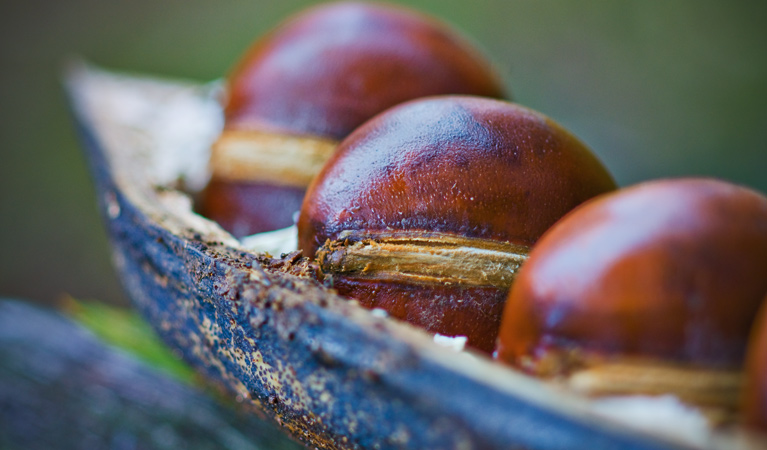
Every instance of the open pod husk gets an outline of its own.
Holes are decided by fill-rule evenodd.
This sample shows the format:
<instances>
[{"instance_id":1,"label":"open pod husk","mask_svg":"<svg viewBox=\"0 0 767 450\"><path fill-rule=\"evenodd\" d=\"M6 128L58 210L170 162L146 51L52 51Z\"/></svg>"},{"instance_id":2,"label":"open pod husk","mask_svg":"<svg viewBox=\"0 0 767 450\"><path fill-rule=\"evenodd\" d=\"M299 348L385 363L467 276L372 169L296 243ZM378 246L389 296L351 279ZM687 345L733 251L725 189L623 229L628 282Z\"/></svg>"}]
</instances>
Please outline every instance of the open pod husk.
<instances>
[{"instance_id":1,"label":"open pod husk","mask_svg":"<svg viewBox=\"0 0 767 450\"><path fill-rule=\"evenodd\" d=\"M587 399L558 390L472 352L458 352L436 345L429 334L362 308L334 294L310 277L312 266L294 254L272 256L251 250L213 223L193 213L190 197L182 190L193 191L205 183L208 148L219 132L222 119L214 85L202 85L109 73L76 63L67 73L66 84L76 122L84 142L114 254L115 265L131 299L167 343L209 379L227 388L236 398L278 423L285 431L311 447L324 448L559 449L570 448L607 449L757 448L764 444L738 432L711 432L691 438L650 432L600 415Z\"/></svg>"}]
</instances>

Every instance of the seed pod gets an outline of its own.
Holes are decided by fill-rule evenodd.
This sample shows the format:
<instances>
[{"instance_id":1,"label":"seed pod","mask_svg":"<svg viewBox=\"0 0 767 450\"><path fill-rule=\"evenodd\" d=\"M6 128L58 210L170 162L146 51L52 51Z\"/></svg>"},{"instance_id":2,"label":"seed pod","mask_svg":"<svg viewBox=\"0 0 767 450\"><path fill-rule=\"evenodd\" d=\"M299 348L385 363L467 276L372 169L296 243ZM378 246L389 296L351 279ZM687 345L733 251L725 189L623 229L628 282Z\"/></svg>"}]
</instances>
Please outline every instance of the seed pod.
<instances>
[{"instance_id":1,"label":"seed pod","mask_svg":"<svg viewBox=\"0 0 767 450\"><path fill-rule=\"evenodd\" d=\"M501 81L488 62L451 29L435 20L403 8L369 3L334 3L313 8L289 20L253 46L228 80L228 98L225 109L225 130L214 146L211 160L212 184L201 196L200 211L238 236L279 228L293 223L293 214L299 209L306 187L335 149L339 140L372 116L396 104L419 97L442 94L468 94L495 97L505 96Z\"/></svg>"},{"instance_id":2,"label":"seed pod","mask_svg":"<svg viewBox=\"0 0 767 450\"><path fill-rule=\"evenodd\" d=\"M601 164L581 142L544 116L515 104L482 98L454 96L413 101L390 110L363 125L345 140L310 188L299 219L299 245L308 257L317 254L321 269L340 293L357 299L365 306L383 308L393 315L442 335L467 335L469 344L489 352L493 348L505 297L517 269L538 237L565 213L587 199L614 188L614 182Z\"/></svg>"}]
</instances>

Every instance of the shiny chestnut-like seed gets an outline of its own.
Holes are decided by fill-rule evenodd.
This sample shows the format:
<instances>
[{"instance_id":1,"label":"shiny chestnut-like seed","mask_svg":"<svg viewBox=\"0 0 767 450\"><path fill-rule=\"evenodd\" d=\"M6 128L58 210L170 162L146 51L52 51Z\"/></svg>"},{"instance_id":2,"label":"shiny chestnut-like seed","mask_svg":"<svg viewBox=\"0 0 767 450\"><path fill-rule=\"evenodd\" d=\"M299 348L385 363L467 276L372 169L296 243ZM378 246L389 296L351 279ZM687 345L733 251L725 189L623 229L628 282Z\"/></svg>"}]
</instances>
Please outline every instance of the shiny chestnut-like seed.
<instances>
[{"instance_id":1,"label":"shiny chestnut-like seed","mask_svg":"<svg viewBox=\"0 0 767 450\"><path fill-rule=\"evenodd\" d=\"M745 384L742 395L742 411L745 423L749 427L767 434L767 296L764 297L762 307L751 334L746 362Z\"/></svg>"},{"instance_id":2,"label":"shiny chestnut-like seed","mask_svg":"<svg viewBox=\"0 0 767 450\"><path fill-rule=\"evenodd\" d=\"M514 275L538 237L564 214L587 199L615 188L614 182L600 162L581 142L545 116L509 102L465 96L450 96L416 100L389 110L357 129L342 144L309 189L299 219L299 245L307 256L316 256L324 276L341 294L357 299L364 306L384 309L394 316L445 336L467 335L469 345L489 352L493 349L505 297Z\"/></svg>"},{"instance_id":3,"label":"shiny chestnut-like seed","mask_svg":"<svg viewBox=\"0 0 767 450\"><path fill-rule=\"evenodd\" d=\"M378 4L348 2L319 6L292 18L254 45L228 79L225 112L225 129L213 148L211 160L212 181L201 197L198 210L237 236L241 236L291 225L294 213L299 210L306 187L334 151L339 140L372 116L396 104L419 97L442 94L467 94L501 98L505 95L502 83L489 64L454 31L436 20L403 8Z\"/></svg>"},{"instance_id":4,"label":"shiny chestnut-like seed","mask_svg":"<svg viewBox=\"0 0 767 450\"><path fill-rule=\"evenodd\" d=\"M711 179L681 179L646 183L595 199L567 215L541 238L514 284L505 309L498 343L497 358L545 377L559 377L578 390L595 395L643 393L648 394L672 393L688 402L699 405L735 409L741 384L741 368L750 326L767 289L767 198L751 190Z\"/></svg>"}]
</instances>

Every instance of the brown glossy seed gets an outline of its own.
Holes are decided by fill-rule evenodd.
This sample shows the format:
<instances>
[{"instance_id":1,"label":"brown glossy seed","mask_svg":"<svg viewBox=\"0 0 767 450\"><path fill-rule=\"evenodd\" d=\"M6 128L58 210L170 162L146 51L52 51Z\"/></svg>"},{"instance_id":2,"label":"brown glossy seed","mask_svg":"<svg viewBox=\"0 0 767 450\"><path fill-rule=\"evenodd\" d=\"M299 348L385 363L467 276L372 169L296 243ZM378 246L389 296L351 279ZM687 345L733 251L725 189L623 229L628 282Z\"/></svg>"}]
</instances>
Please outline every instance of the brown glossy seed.
<instances>
[{"instance_id":1,"label":"brown glossy seed","mask_svg":"<svg viewBox=\"0 0 767 450\"><path fill-rule=\"evenodd\" d=\"M767 198L754 191L712 179L681 179L646 183L592 200L565 217L541 238L514 285L505 309L498 343L497 358L544 376L582 376L592 373L589 392L627 393L610 386L610 365L629 362L637 368L632 376L642 376L642 367L678 367L664 372L662 385L690 385L689 367L716 372L715 381L696 394L702 399L713 389L725 390L726 406L732 406L738 395L740 371L750 327L767 288Z\"/></svg>"},{"instance_id":2,"label":"brown glossy seed","mask_svg":"<svg viewBox=\"0 0 767 450\"><path fill-rule=\"evenodd\" d=\"M214 218L225 229L237 237L247 236L257 231L263 231L279 229L293 223L296 211L300 210L305 191L303 187L277 186L271 183L245 182L231 180L225 181L214 177L208 184L206 188L200 195L199 202L205 205L204 211L207 217Z\"/></svg>"},{"instance_id":3,"label":"brown glossy seed","mask_svg":"<svg viewBox=\"0 0 767 450\"><path fill-rule=\"evenodd\" d=\"M225 130L213 149L211 168L215 182L221 184L231 181L238 184L237 192L243 194L249 184L260 185L266 183L289 190L304 189L333 152L339 140L372 116L396 104L419 97L441 94L469 94L500 98L505 96L504 86L489 63L456 32L438 21L405 8L372 3L341 2L318 6L295 16L257 42L247 53L228 79L225 112ZM263 207L256 213L249 209L253 203L270 202L259 186L250 194L221 200L228 205L228 216L247 216L272 213ZM224 221L218 214L223 208L215 205L218 195L203 195L199 212L215 220ZM255 222L244 234L266 230ZM289 226L292 220L274 220L281 226Z\"/></svg>"},{"instance_id":4,"label":"brown glossy seed","mask_svg":"<svg viewBox=\"0 0 767 450\"><path fill-rule=\"evenodd\" d=\"M394 108L368 122L343 141L338 151L309 188L299 220L299 245L307 256L317 255L323 271L340 293L358 299L364 306L384 308L394 316L440 334L468 336L468 344L489 352L493 348L505 296L517 270L540 235L564 214L587 199L615 188L614 182L602 165L580 141L543 115L512 103L475 97L449 96L412 101Z\"/></svg>"},{"instance_id":5,"label":"brown glossy seed","mask_svg":"<svg viewBox=\"0 0 767 450\"><path fill-rule=\"evenodd\" d=\"M745 385L742 397L742 412L746 425L752 428L767 432L767 297L766 295L751 335L746 364L746 372Z\"/></svg>"}]
</instances>

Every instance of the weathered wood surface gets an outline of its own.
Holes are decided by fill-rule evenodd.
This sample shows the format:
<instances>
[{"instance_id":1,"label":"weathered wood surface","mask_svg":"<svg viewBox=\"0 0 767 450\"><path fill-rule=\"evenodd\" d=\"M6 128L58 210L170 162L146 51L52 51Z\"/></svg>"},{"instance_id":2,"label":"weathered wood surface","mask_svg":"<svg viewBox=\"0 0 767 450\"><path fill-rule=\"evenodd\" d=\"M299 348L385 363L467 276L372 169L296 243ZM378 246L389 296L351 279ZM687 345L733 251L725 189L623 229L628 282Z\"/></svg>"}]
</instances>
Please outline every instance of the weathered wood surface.
<instances>
[{"instance_id":1,"label":"weathered wood surface","mask_svg":"<svg viewBox=\"0 0 767 450\"><path fill-rule=\"evenodd\" d=\"M113 245L115 262L130 297L168 344L182 352L186 360L212 380L216 380L245 402L250 402L297 438L317 448L502 449L660 449L687 448L686 444L645 434L594 415L584 400L551 389L479 355L455 352L436 346L428 335L411 327L375 315L339 297L308 278L296 276L306 272L307 266L293 254L279 260L251 252L214 224L192 213L186 196L170 187L153 165L167 156L169 139L152 124L171 123L178 104L218 121L205 87L121 76L80 68L69 75L68 88L98 191L101 206ZM129 99L142 114L122 111L121 99Z\"/></svg>"},{"instance_id":2,"label":"weathered wood surface","mask_svg":"<svg viewBox=\"0 0 767 450\"><path fill-rule=\"evenodd\" d=\"M280 430L253 415L216 401L207 393L180 383L164 374L101 342L89 332L58 312L44 309L20 301L0 300L0 450L68 449L166 449L297 450L301 447L284 436Z\"/></svg>"}]
</instances>

